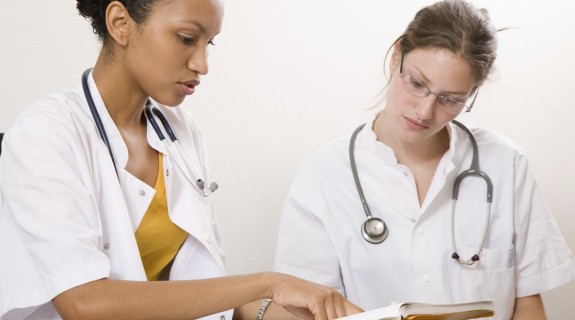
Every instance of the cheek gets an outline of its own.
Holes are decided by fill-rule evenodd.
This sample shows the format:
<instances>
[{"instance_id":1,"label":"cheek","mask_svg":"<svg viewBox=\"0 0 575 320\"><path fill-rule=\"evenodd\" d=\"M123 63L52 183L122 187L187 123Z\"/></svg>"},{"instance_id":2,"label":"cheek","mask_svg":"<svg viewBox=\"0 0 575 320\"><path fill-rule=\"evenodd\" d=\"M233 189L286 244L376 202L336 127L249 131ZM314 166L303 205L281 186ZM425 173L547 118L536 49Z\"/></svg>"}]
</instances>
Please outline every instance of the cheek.
<instances>
[{"instance_id":1,"label":"cheek","mask_svg":"<svg viewBox=\"0 0 575 320\"><path fill-rule=\"evenodd\" d=\"M401 85L398 81L392 80L389 85L387 93L387 107L392 109L399 113L402 113L411 108L415 105L416 101L415 100L416 98L402 90Z\"/></svg>"},{"instance_id":2,"label":"cheek","mask_svg":"<svg viewBox=\"0 0 575 320\"><path fill-rule=\"evenodd\" d=\"M436 117L437 121L445 124L455 119L459 115L453 115L446 112L444 112L438 108L436 112Z\"/></svg>"}]
</instances>

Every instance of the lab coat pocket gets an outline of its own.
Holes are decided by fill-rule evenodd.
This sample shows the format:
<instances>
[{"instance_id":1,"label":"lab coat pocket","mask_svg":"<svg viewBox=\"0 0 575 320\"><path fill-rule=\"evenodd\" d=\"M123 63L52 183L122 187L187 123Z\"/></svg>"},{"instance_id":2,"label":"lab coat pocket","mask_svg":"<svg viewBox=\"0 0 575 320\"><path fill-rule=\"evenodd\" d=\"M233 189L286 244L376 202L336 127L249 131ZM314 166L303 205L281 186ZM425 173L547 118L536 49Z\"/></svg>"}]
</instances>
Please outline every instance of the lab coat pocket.
<instances>
[{"instance_id":1,"label":"lab coat pocket","mask_svg":"<svg viewBox=\"0 0 575 320\"><path fill-rule=\"evenodd\" d=\"M509 319L510 315L503 314L509 311L507 305L513 305L515 298L515 271L514 249L492 249L484 248L480 255L480 260L475 264L470 266L462 265L462 291L464 300L492 300L496 303L495 307L496 309L497 319ZM473 251L478 248L465 248L466 254L464 257L473 255Z\"/></svg>"}]
</instances>

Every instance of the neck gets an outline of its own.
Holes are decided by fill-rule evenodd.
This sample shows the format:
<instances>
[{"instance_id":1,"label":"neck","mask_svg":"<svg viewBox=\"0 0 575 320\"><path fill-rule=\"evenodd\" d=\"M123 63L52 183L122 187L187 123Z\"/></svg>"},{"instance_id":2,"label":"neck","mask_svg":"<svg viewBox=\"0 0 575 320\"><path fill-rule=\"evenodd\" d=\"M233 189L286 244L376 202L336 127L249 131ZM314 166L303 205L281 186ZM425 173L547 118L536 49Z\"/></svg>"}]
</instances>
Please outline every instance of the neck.
<instances>
[{"instance_id":1,"label":"neck","mask_svg":"<svg viewBox=\"0 0 575 320\"><path fill-rule=\"evenodd\" d=\"M136 127L142 125L143 113L148 96L143 92L131 76L124 68L124 64L117 61L117 58L109 55L104 48L100 53L93 71L93 77L107 110L117 127L127 129Z\"/></svg>"},{"instance_id":2,"label":"neck","mask_svg":"<svg viewBox=\"0 0 575 320\"><path fill-rule=\"evenodd\" d=\"M407 165L415 162L424 163L430 161L435 161L441 158L449 148L449 136L447 128L443 128L438 132L431 136L417 141L404 141L398 134L399 131L397 123L392 123L386 115L384 109L377 117L373 125L373 129L376 134L378 140L392 148L399 163Z\"/></svg>"}]
</instances>

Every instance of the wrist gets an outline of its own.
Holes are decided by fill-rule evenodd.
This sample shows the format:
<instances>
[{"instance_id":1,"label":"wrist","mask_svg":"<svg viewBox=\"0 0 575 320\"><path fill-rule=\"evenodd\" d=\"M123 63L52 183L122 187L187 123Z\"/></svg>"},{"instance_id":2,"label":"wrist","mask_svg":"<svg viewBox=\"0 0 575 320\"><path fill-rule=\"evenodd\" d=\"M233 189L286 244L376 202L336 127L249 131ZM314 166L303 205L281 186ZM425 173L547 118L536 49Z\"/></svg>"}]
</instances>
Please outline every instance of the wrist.
<instances>
[{"instance_id":1,"label":"wrist","mask_svg":"<svg viewBox=\"0 0 575 320\"><path fill-rule=\"evenodd\" d=\"M267 298L272 299L277 286L280 281L280 278L277 273L273 272L263 272L258 274L260 275L259 279L259 288L263 290L261 298Z\"/></svg>"}]
</instances>

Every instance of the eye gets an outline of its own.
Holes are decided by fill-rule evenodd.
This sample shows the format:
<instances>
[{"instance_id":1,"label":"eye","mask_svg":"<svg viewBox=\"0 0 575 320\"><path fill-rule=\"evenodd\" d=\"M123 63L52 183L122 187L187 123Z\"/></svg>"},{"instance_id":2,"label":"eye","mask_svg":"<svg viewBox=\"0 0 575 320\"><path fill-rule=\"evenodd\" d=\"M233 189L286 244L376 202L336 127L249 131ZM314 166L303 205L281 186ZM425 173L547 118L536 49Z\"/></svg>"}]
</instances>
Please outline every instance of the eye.
<instances>
[{"instance_id":1,"label":"eye","mask_svg":"<svg viewBox=\"0 0 575 320\"><path fill-rule=\"evenodd\" d=\"M193 44L195 40L193 37L190 37L178 34L179 35L177 35L181 42L185 44Z\"/></svg>"},{"instance_id":2,"label":"eye","mask_svg":"<svg viewBox=\"0 0 575 320\"><path fill-rule=\"evenodd\" d=\"M452 107L460 107L464 105L464 103L453 98L444 96L439 96L439 103L445 106Z\"/></svg>"},{"instance_id":3,"label":"eye","mask_svg":"<svg viewBox=\"0 0 575 320\"><path fill-rule=\"evenodd\" d=\"M425 89L425 86L420 82L414 78L408 75L409 80L411 85L415 88L420 89Z\"/></svg>"}]
</instances>

